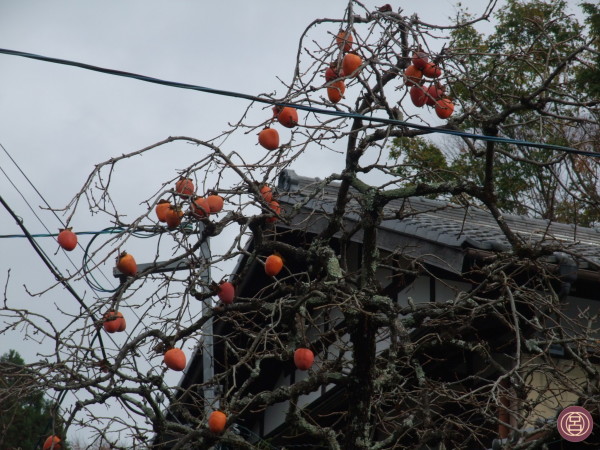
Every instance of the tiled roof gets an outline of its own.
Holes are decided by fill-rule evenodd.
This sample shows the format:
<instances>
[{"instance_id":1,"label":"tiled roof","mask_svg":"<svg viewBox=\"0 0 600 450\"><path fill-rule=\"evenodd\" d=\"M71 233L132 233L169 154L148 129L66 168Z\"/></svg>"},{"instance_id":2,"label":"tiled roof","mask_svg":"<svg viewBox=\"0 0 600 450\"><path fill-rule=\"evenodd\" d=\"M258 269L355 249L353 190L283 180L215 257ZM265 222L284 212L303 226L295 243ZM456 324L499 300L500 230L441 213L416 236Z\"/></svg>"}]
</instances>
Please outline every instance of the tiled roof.
<instances>
[{"instance_id":1,"label":"tiled roof","mask_svg":"<svg viewBox=\"0 0 600 450\"><path fill-rule=\"evenodd\" d=\"M466 207L462 205L419 197L394 200L387 205L385 213L391 215L402 213L402 219L385 220L382 224L381 229L400 235L408 236L432 243L456 249L471 248L486 250L506 250L510 248L508 241L489 212L473 206ZM507 214L503 216L510 228L526 241L533 241L551 244L561 244L564 249L577 255L579 267L597 271L600 266L600 230L596 228L587 228L523 216ZM306 195L312 194L322 181L318 179L300 176L291 170L284 170L280 176L278 188L283 202L293 204L298 201L306 200ZM332 212L339 185L332 183L322 188L312 199L307 202L305 208L326 214ZM350 202L346 218L352 220L358 219L359 210L357 202Z\"/></svg>"}]
</instances>

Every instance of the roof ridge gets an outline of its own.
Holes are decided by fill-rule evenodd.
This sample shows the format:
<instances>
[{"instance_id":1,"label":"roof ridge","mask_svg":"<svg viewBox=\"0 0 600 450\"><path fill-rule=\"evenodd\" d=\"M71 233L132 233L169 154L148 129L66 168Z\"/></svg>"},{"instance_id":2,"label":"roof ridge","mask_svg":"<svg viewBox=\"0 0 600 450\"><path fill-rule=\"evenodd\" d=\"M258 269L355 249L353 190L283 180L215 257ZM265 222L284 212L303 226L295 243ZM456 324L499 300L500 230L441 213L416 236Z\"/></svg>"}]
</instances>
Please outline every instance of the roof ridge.
<instances>
[{"instance_id":1,"label":"roof ridge","mask_svg":"<svg viewBox=\"0 0 600 450\"><path fill-rule=\"evenodd\" d=\"M600 237L600 228L596 227L587 227L575 224L556 221L530 216L502 212L502 217L511 222L524 222L532 225L542 226L546 228L553 226L576 228L582 233L588 232L596 234ZM317 177L310 177L299 175L292 169L284 169L280 174L278 184L278 188L284 192L301 192L305 186L320 183L324 180ZM419 202L423 204L428 204L434 207L434 205L438 208L446 208L464 209L465 205L444 200L432 199L420 196L415 196L405 199L400 199L397 201ZM490 212L476 205L468 205L467 208L486 215L491 215ZM326 186L333 188L339 187L334 183L330 183ZM434 211L419 211L426 214Z\"/></svg>"}]
</instances>

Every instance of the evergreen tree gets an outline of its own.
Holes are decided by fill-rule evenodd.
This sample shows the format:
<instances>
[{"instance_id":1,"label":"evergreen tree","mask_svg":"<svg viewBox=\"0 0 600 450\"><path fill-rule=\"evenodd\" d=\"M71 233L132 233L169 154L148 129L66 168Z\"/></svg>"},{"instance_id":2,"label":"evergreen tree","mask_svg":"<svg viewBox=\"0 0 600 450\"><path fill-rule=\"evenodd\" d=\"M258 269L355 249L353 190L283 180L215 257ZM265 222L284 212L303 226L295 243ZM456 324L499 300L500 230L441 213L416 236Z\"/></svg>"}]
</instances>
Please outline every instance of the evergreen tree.
<instances>
[{"instance_id":1,"label":"evergreen tree","mask_svg":"<svg viewBox=\"0 0 600 450\"><path fill-rule=\"evenodd\" d=\"M35 373L28 368L19 353L14 350L10 350L0 357L0 449L35 449L52 431L52 404L44 396L44 392L36 383Z\"/></svg>"},{"instance_id":2,"label":"evergreen tree","mask_svg":"<svg viewBox=\"0 0 600 450\"><path fill-rule=\"evenodd\" d=\"M583 4L587 28L569 13L567 1L536 0L532 1L509 0L495 15L496 25L492 33L484 34L471 25L456 28L452 33L452 40L445 52L450 57L445 70L453 72L447 91L461 106L461 115L454 118L454 125L477 133L503 136L521 140L573 147L583 151L598 152L598 106L600 90L599 56L586 49L599 49L600 9L592 4ZM597 182L600 168L597 160L580 155L567 155L544 149L497 144L494 158L496 191L499 206L502 211L588 226L598 222L600 215L595 203L600 197ZM391 157L399 160L399 175L408 176L408 182L413 184L415 174L419 175L418 181L432 181L431 174L440 179L468 179L480 185L486 177L486 144L482 142L446 142L437 149L431 143L407 145L407 139L398 139L393 142ZM464 10L457 22L467 23L472 17Z\"/></svg>"}]
</instances>

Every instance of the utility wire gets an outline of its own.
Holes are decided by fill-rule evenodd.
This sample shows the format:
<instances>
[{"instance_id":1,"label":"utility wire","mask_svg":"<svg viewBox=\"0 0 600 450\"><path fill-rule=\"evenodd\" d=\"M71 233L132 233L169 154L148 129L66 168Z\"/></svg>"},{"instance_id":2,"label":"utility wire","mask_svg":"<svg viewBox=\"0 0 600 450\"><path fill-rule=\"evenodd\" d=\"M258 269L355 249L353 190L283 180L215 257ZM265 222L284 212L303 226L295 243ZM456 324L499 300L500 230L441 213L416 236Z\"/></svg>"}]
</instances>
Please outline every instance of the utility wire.
<instances>
[{"instance_id":1,"label":"utility wire","mask_svg":"<svg viewBox=\"0 0 600 450\"><path fill-rule=\"evenodd\" d=\"M52 211L53 214L60 223L62 228L66 227L60 218L51 208L49 204L41 193L27 176L5 147L0 142L0 147L8 157L17 169L41 199L48 209ZM47 233L46 236L57 236L51 233L45 221L42 220L20 189L16 185L5 170L0 166L0 172L2 172L8 181L18 193L33 215L40 223ZM77 267L68 254L66 254L67 258L73 267L77 270ZM27 235L14 235L27 238ZM36 237L35 235L31 235L32 237Z\"/></svg>"},{"instance_id":2,"label":"utility wire","mask_svg":"<svg viewBox=\"0 0 600 450\"><path fill-rule=\"evenodd\" d=\"M429 132L452 135L465 138L537 148L547 149L600 158L600 152L589 152L569 147L551 144L539 143L497 136L482 135L439 127L433 127L392 119L367 116L361 114L336 110L330 110L297 104L284 102L237 92L217 89L196 85L160 79L139 74L100 67L75 61L51 57L14 50L0 48L0 54L4 54L75 67L107 74L140 80L146 82L173 87L198 91L218 95L238 98L260 103L284 107L286 106L313 113L355 119L384 124L411 128Z\"/></svg>"},{"instance_id":3,"label":"utility wire","mask_svg":"<svg viewBox=\"0 0 600 450\"><path fill-rule=\"evenodd\" d=\"M260 103L284 107L291 107L312 113L356 119L389 125L400 126L436 133L452 135L465 138L537 148L541 148L600 158L600 153L582 151L570 147L519 140L496 136L487 136L439 127L433 127L392 119L366 116L361 114L318 108L297 104L278 101L237 92L210 88L196 85L165 80L138 74L100 67L74 61L50 57L13 50L0 48L0 53L53 63L77 67L84 69L138 80L167 86L238 98ZM84 308L88 309L78 295L54 268L33 239L33 235L29 234L19 219L0 196L0 202L15 219L24 232L25 236L17 235L5 235L0 237L26 237L44 262L55 276L79 302ZM100 232L81 232L77 234L97 234L110 231L105 230ZM104 355L104 347L99 332L98 337ZM50 233L45 236L56 236ZM37 193L43 198L34 186Z\"/></svg>"},{"instance_id":4,"label":"utility wire","mask_svg":"<svg viewBox=\"0 0 600 450\"><path fill-rule=\"evenodd\" d=\"M25 179L38 195L43 202L61 224L63 227L64 225L61 219L51 207L39 190L35 186L29 178L24 172L19 165L4 146L0 142L0 147L8 157L17 169ZM9 176L5 174L8 177Z\"/></svg>"},{"instance_id":5,"label":"utility wire","mask_svg":"<svg viewBox=\"0 0 600 450\"><path fill-rule=\"evenodd\" d=\"M8 157L17 169L37 194L46 206L52 213L61 225L61 228L66 228L66 224L62 220L51 207L40 191L36 187L28 176L24 172L16 161L4 146L0 142L0 147ZM31 235L34 237L38 236L43 237L57 236L57 234L52 234L46 225L45 221L42 221L25 197L1 166L0 169L9 182L19 194L27 205L33 214L42 225L47 232L47 235ZM69 255L65 253L68 260L75 269L78 269L77 265L72 261ZM110 280L102 270L101 274L106 281L110 284L112 284ZM10 237L28 237L24 235L16 235ZM0 238L5 237L0 234ZM75 233L79 235L83 233Z\"/></svg>"},{"instance_id":6,"label":"utility wire","mask_svg":"<svg viewBox=\"0 0 600 450\"><path fill-rule=\"evenodd\" d=\"M27 238L35 250L57 280L75 297L82 307L88 311L94 323L96 319L82 299L62 276L58 268L52 263L50 258L41 248L34 239L36 237L55 237L59 233L51 233L25 197L5 171L0 166L0 170L5 176L9 182L22 198L33 214L46 230L49 233L43 234L31 235L23 223L22 219L17 216L3 199L0 196L0 202L14 219L25 234L21 235L9 235L0 237L14 237ZM14 159L5 147L0 143L1 148L11 161L59 222L64 229L65 225L61 219L51 207L44 197ZM52 414L48 421L44 430L44 435L55 421L55 417L59 412L62 403L65 399L68 391L62 391L54 401L52 408ZM104 344L98 328L90 343L90 347L86 351L84 359L93 347L94 341L98 338L102 354L104 360L107 360ZM43 439L43 434L37 441L35 448L39 448ZM75 268L77 267L67 254L68 259ZM110 282L104 273L101 274ZM73 395L77 398L77 394L73 392Z\"/></svg>"},{"instance_id":7,"label":"utility wire","mask_svg":"<svg viewBox=\"0 0 600 450\"><path fill-rule=\"evenodd\" d=\"M90 235L107 234L111 234L120 233L124 230L122 229L112 229L97 231L93 231L73 232L74 234L79 235ZM39 234L30 234L31 237L35 238L52 237L56 237L60 233L41 233ZM7 235L0 235L0 239L5 238L28 238L28 236L24 234L9 234Z\"/></svg>"},{"instance_id":8,"label":"utility wire","mask_svg":"<svg viewBox=\"0 0 600 450\"><path fill-rule=\"evenodd\" d=\"M95 323L96 319L93 313L77 293L45 254L37 244L34 238L29 233L23 222L0 195L0 202L11 216L13 217L17 224L22 230L38 255L39 256L58 282L64 286L67 290L90 315L90 316ZM107 359L102 338L98 329L98 338L100 342L102 354L104 359Z\"/></svg>"},{"instance_id":9,"label":"utility wire","mask_svg":"<svg viewBox=\"0 0 600 450\"><path fill-rule=\"evenodd\" d=\"M112 234L118 234L124 231L124 227L110 227L99 231L84 231L72 232L77 235L89 235ZM57 237L59 233L45 233L31 234L28 235L24 234L12 234L0 235L0 239L5 238L27 238L30 236L34 238L53 237ZM160 229L151 229L139 228L141 229L133 230L133 234L138 237L143 238L151 237L164 231Z\"/></svg>"},{"instance_id":10,"label":"utility wire","mask_svg":"<svg viewBox=\"0 0 600 450\"><path fill-rule=\"evenodd\" d=\"M48 232L45 234L32 235L25 229L26 233L22 235L5 235L8 237L20 237L30 239L34 238L37 236L56 236L56 234L51 233L46 224L38 215L25 196L18 188L13 181L2 167L0 167L0 172L2 172L8 181L17 192L35 217L42 225L42 227ZM35 242L37 253L45 258L44 262L50 262L51 258ZM27 179L32 187L36 190L44 202L47 203L43 197L31 182L29 179ZM67 253L67 258L75 269L78 268ZM0 144L8 156L10 156L4 147ZM16 162L11 158L14 164L20 169ZM54 269L59 272L58 268L53 264ZM22 219L19 219L19 224L22 225ZM21 171L22 174L27 178L25 174ZM2 234L0 238L4 237ZM59 222L60 218L58 218ZM22 230L23 226L21 226Z\"/></svg>"},{"instance_id":11,"label":"utility wire","mask_svg":"<svg viewBox=\"0 0 600 450\"><path fill-rule=\"evenodd\" d=\"M0 203L13 218L21 229L33 248L53 275L57 281L63 285L67 290L89 314L94 324L97 320L93 313L78 294L72 287L68 281L63 277L58 268L54 265L50 259L39 246L35 240L23 223L22 219L16 214L4 199L0 195ZM54 416L59 410L67 394L66 390L59 394L53 406L53 415L49 420L45 428L44 435L54 422ZM103 339L99 328L96 332L90 344L90 348L86 349L86 355L91 351L94 340L98 339L102 356L104 361L108 360ZM39 448L42 438L40 436L35 448ZM72 393L77 399L77 394L73 392ZM144 358L148 361L147 357L144 354ZM96 236L101 233L94 233Z\"/></svg>"},{"instance_id":12,"label":"utility wire","mask_svg":"<svg viewBox=\"0 0 600 450\"><path fill-rule=\"evenodd\" d=\"M3 168L0 167L1 171L13 187L17 191L31 211L47 232L47 233L30 234L21 218L17 216L1 196L0 202L14 219L25 234L0 235L0 238L24 238L28 239L36 252L59 282L63 285L90 314L91 319L95 323L96 319L84 302L64 278L57 267L52 263L50 258L36 242L34 238L45 237L56 237L59 233L51 233L34 209ZM111 227L98 231L90 231L76 232L77 235L94 235L85 248L83 259L83 267L85 280L91 288L97 292L111 293L117 291L120 287L108 289L101 286L88 268L90 245L100 234L109 234L122 233L124 229L120 227ZM59 222L63 228L66 226L33 183L4 146L0 143L1 148L11 161ZM54 417L58 412L69 391L64 390L60 393L54 401L53 408L53 413L45 428L44 435L54 422ZM132 234L140 238L149 238L161 234L164 230L157 228L153 229L135 228ZM107 360L104 344L101 336L100 329L97 329L84 356L84 360L93 347L94 341L98 338L104 360ZM35 448L39 448L43 438L41 435ZM139 323L141 319L133 309L132 311ZM112 285L102 270L100 274ZM77 268L73 262L67 253L67 257L73 266ZM144 359L149 363L148 358L144 354ZM72 392L77 399L77 393Z\"/></svg>"},{"instance_id":13,"label":"utility wire","mask_svg":"<svg viewBox=\"0 0 600 450\"><path fill-rule=\"evenodd\" d=\"M37 236L45 236L50 237L57 236L57 234L51 233L20 190L17 187L5 171L0 166L0 170L5 176L10 183L20 195L29 208L48 233L44 234L32 235L25 226L21 218L17 216L7 203L0 196L0 202L15 220L24 233L23 235L7 235L10 237L19 237L28 239L36 252L57 280L73 295L83 308L89 312L94 323L96 319L82 299L75 291L61 274L59 269L52 263L51 259L42 249L37 243L34 238ZM13 163L50 210L50 205L12 157L4 146L1 143L0 146ZM95 336L92 341L98 338L100 343L101 351L104 359L107 359L103 342L98 329ZM53 212L54 215L63 227L63 221ZM62 401L62 397L57 403L56 407L59 407ZM68 255L67 256L72 265L77 268Z\"/></svg>"},{"instance_id":14,"label":"utility wire","mask_svg":"<svg viewBox=\"0 0 600 450\"><path fill-rule=\"evenodd\" d=\"M35 210L28 201L24 194L21 192L13 181L2 167L0 167L0 171L6 178L10 184L14 188L25 203L29 209L38 221L42 224L43 228L47 231L48 235L51 236L50 231L43 220L38 216ZM24 237L28 237L25 235L18 235Z\"/></svg>"}]
</instances>

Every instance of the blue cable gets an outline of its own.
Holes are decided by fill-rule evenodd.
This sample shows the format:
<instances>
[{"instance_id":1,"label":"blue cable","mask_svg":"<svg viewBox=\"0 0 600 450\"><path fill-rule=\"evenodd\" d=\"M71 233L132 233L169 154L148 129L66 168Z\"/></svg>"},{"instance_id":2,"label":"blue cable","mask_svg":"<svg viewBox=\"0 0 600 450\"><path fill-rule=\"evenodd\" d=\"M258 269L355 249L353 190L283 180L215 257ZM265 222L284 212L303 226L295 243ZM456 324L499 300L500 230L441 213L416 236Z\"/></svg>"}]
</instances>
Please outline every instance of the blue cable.
<instances>
[{"instance_id":1,"label":"blue cable","mask_svg":"<svg viewBox=\"0 0 600 450\"><path fill-rule=\"evenodd\" d=\"M100 67L73 61L13 50L0 48L0 53L59 64L77 67L84 69L138 80L167 86L244 99L260 103L284 107L291 107L312 113L356 119L390 125L401 126L436 133L445 134L478 140L502 143L537 148L541 148L600 158L600 152L589 152L559 145L539 143L496 136L489 136L448 129L441 127L433 127L392 119L365 116L361 114L312 107L299 104L288 103L236 92L211 88L190 84L164 80L139 74Z\"/></svg>"},{"instance_id":2,"label":"blue cable","mask_svg":"<svg viewBox=\"0 0 600 450\"><path fill-rule=\"evenodd\" d=\"M112 233L117 233L123 230L107 229L109 230L96 231L92 231L74 232L74 234L79 235L92 235ZM44 237L57 237L59 233L41 233L39 234L31 234L31 237L37 238ZM23 234L10 234L8 235L0 235L0 239L3 238L27 238L27 236Z\"/></svg>"}]
</instances>

